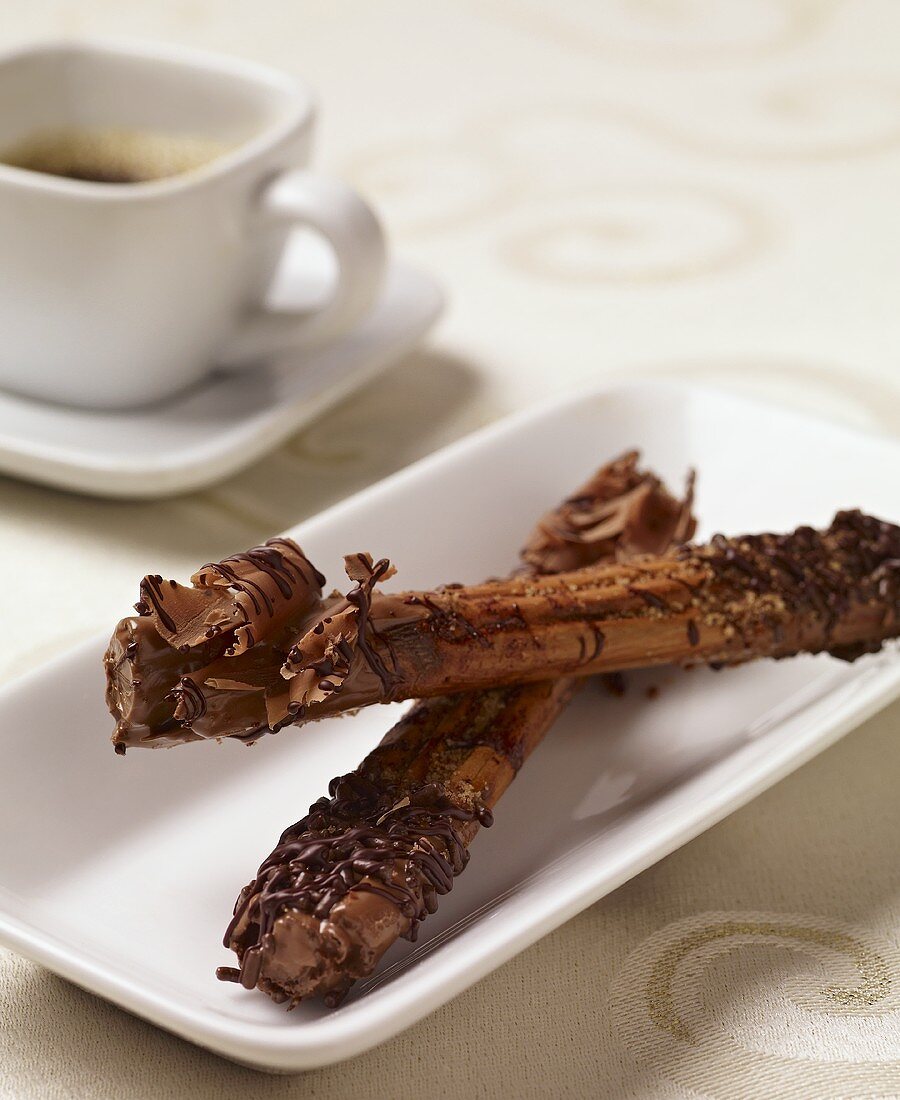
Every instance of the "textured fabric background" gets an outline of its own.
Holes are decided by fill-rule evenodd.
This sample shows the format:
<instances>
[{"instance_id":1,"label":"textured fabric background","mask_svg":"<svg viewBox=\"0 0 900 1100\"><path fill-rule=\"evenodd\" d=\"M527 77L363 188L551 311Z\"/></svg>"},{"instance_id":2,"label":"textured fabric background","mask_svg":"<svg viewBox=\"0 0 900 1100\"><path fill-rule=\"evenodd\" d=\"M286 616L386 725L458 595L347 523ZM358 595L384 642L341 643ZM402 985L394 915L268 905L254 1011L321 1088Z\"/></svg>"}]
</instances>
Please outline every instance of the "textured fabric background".
<instances>
[{"instance_id":1,"label":"textured fabric background","mask_svg":"<svg viewBox=\"0 0 900 1100\"><path fill-rule=\"evenodd\" d=\"M874 430L900 432L900 214L900 8L895 0L633 0L382 2L33 0L4 10L0 43L71 32L144 36L236 53L293 70L319 88L324 106L319 163L351 179L381 205L397 250L439 275L451 295L449 312L429 346L255 467L208 492L153 505L99 503L0 479L1 620L21 624L0 641L0 679L8 679L118 617L148 563L179 576L195 564L267 536L511 408L590 380L673 374L764 394ZM345 1065L295 1078L272 1078L232 1066L140 1022L10 954L0 952L0 1095L4 1098L562 1096L701 1097L900 1097L900 749L895 705L762 798L565 926L402 1037Z\"/></svg>"}]
</instances>

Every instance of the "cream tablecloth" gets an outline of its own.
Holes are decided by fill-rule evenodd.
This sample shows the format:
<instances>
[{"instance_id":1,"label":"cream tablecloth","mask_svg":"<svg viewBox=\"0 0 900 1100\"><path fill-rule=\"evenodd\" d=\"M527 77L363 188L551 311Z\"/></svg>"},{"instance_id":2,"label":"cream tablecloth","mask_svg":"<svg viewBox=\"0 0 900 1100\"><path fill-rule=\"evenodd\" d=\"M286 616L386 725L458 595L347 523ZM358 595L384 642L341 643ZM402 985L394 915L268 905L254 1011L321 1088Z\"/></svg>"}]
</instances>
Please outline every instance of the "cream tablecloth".
<instances>
[{"instance_id":1,"label":"cream tablecloth","mask_svg":"<svg viewBox=\"0 0 900 1100\"><path fill-rule=\"evenodd\" d=\"M33 0L6 7L0 30L3 44L46 34L96 32L152 37L241 54L302 74L320 89L326 107L319 162L353 180L381 205L397 248L441 277L451 296L450 311L427 348L247 472L189 499L146 505L99 503L0 479L1 617L0 676L5 680L113 620L133 599L135 579L149 565L172 572L266 536L511 408L593 379L673 374L763 393L876 430L900 431L900 216L900 7L895 0L518 0L459 0L455 3L210 0L124 4L117 0ZM402 1037L348 1064L293 1079L267 1078L195 1049L0 951L0 1096L49 1098L434 1096L825 1097L900 1096L900 748L896 705L762 798L592 908Z\"/></svg>"}]
</instances>

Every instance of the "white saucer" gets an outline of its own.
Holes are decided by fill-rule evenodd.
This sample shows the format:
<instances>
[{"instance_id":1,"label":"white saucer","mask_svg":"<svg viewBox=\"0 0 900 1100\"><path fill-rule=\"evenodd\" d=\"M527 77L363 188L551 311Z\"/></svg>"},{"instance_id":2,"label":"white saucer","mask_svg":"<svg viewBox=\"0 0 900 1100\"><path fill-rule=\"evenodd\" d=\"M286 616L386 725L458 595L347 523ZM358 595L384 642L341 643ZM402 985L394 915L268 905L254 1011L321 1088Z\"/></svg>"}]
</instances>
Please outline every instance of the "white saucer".
<instances>
[{"instance_id":1,"label":"white saucer","mask_svg":"<svg viewBox=\"0 0 900 1100\"><path fill-rule=\"evenodd\" d=\"M46 404L0 391L0 472L58 487L106 497L150 498L167 496L207 486L248 465L412 349L435 321L443 305L443 294L431 278L396 262L389 269L381 298L367 319L354 331L328 347L299 355L285 353L264 366L245 372L219 374L165 402L124 412L101 412ZM316 271L287 270L283 284L303 286L318 282Z\"/></svg>"}]
</instances>

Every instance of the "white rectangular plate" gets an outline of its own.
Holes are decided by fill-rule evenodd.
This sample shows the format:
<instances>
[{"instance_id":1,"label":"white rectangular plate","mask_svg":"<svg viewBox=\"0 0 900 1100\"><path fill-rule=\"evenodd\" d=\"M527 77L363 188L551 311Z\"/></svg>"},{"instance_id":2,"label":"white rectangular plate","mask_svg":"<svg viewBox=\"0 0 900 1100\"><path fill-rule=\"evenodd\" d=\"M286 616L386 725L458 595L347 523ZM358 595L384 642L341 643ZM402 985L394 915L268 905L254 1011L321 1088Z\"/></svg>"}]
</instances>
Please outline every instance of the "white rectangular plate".
<instances>
[{"instance_id":1,"label":"white rectangular plate","mask_svg":"<svg viewBox=\"0 0 900 1100\"><path fill-rule=\"evenodd\" d=\"M335 774L351 769L398 716L398 708L379 708L267 739L255 746L197 744L169 751L112 754L99 660L105 639L99 639L9 687L0 697L3 767L0 777L0 941L84 986L176 1033L234 1059L271 1070L294 1071L352 1056L394 1035L590 904L773 784L900 693L900 662L896 649L847 665L823 656L722 671L633 675L627 698L614 699L592 685L562 718L498 808L496 825L477 839L469 868L413 945L398 945L378 973L335 1012L308 1003L289 1014L263 996L215 981L215 966L233 961L219 943L236 895L287 825L304 814ZM508 570L532 521L614 453L638 444L648 462L677 486L689 465L698 467L701 533L788 529L799 523L824 524L838 507L857 506L896 520L900 451L897 445L712 391L645 384L585 394L506 420L431 457L291 531L336 582L343 553L365 548L396 561L402 586L476 580ZM644 688L660 684L660 695L650 701Z\"/></svg>"}]
</instances>

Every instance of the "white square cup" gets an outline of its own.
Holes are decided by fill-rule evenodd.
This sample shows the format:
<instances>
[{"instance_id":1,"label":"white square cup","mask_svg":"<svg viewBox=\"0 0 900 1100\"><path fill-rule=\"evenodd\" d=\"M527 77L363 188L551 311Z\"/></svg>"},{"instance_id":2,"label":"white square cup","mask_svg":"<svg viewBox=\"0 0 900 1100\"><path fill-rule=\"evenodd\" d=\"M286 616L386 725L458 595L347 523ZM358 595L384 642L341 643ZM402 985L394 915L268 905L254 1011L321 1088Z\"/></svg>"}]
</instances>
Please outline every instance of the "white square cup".
<instances>
[{"instance_id":1,"label":"white square cup","mask_svg":"<svg viewBox=\"0 0 900 1100\"><path fill-rule=\"evenodd\" d=\"M254 64L161 46L75 41L32 46L0 55L0 331L0 385L42 399L101 408L126 407L163 398L202 378L214 365L252 364L278 348L325 344L347 331L372 307L386 266L383 234L373 211L347 186L308 171L316 109L310 90L290 77ZM2 163L4 153L32 135L121 131L199 138L222 144L222 153L191 171L135 183L112 183L63 177ZM325 237L335 254L337 270L332 296L321 309L301 314L267 312L264 297L292 226L310 227Z\"/></svg>"}]
</instances>

